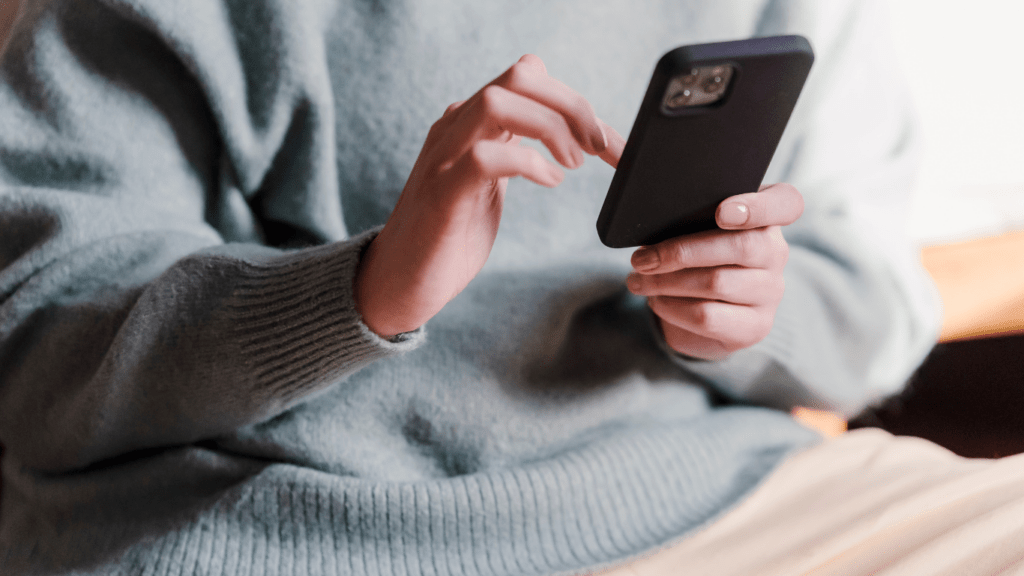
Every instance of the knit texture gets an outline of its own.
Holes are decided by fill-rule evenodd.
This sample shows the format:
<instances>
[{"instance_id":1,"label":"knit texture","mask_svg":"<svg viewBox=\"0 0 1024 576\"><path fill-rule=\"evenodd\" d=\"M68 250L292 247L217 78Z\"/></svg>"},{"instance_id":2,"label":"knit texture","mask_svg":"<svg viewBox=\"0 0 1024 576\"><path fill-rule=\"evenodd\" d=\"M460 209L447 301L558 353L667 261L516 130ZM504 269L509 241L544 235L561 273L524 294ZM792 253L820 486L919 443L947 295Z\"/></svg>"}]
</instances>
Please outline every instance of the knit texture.
<instances>
[{"instance_id":1,"label":"knit texture","mask_svg":"<svg viewBox=\"0 0 1024 576\"><path fill-rule=\"evenodd\" d=\"M0 557L4 574L570 574L612 565L684 538L743 499L788 454L818 440L782 412L797 403L852 412L896 390L933 343L938 321L932 292L911 255L900 221L916 142L905 100L877 37L875 3L747 0L628 3L309 0L41 0L26 3L0 62L0 441L3 446ZM815 44L817 63L766 179L791 181L806 196L806 216L785 231L791 246L786 295L768 339L721 362L694 362L668 352L644 302L624 289L629 253L600 246L593 226L613 171L592 157L553 191L516 178L510 182L498 239L483 272L423 329L383 340L363 325L352 296L360 257L391 212L429 128L450 102L465 99L527 52L539 54L551 74L589 98L604 121L627 134L656 58L678 44L800 32ZM888 88L862 97L867 84Z\"/></svg>"}]
</instances>

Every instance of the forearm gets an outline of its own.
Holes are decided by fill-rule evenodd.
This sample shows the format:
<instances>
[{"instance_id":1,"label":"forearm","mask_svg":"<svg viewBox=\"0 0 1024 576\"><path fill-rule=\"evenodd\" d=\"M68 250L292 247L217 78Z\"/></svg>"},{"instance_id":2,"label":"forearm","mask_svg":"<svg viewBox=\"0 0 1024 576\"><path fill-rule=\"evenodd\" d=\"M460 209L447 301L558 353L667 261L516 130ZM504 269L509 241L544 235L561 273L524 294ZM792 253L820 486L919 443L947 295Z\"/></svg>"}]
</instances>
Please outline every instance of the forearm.
<instances>
[{"instance_id":1,"label":"forearm","mask_svg":"<svg viewBox=\"0 0 1024 576\"><path fill-rule=\"evenodd\" d=\"M351 288L360 253L372 234L320 247L288 252L249 244L211 244L209 238L180 231L126 231L82 244L62 232L23 254L0 273L0 284L13 288L0 305L0 365L4 366L0 391L0 437L22 464L46 470L70 469L137 449L186 443L223 434L243 425L269 418L373 360L415 345L415 340L393 344L368 332L355 310ZM57 220L62 216L39 199L6 192L2 198L5 220L43 221L44 211ZM18 239L8 228L3 244L14 247Z\"/></svg>"},{"instance_id":2,"label":"forearm","mask_svg":"<svg viewBox=\"0 0 1024 576\"><path fill-rule=\"evenodd\" d=\"M270 418L375 359L416 345L417 336L396 344L368 332L355 310L352 284L362 251L372 234L346 239L337 186L330 108L334 105L319 73L281 75L288 61L316 48L315 39L290 37L261 52L258 35L246 36L230 47L217 43L231 37L228 3L200 3L212 15L198 26L164 3L141 3L136 14L113 10L101 2L36 3L19 21L3 59L0 80L0 443L22 466L54 472L73 469L139 449L177 445L227 433L236 427ZM288 235L325 245L296 250L275 249L261 243L287 242Z\"/></svg>"}]
</instances>

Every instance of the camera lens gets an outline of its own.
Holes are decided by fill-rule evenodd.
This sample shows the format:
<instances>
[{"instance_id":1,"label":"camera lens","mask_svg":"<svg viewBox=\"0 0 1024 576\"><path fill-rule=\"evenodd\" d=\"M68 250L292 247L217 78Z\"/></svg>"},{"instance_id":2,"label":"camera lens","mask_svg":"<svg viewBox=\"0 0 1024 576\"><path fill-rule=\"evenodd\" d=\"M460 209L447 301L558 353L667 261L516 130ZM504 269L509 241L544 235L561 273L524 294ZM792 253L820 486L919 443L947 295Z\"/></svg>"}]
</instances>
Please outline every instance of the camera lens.
<instances>
[{"instance_id":1,"label":"camera lens","mask_svg":"<svg viewBox=\"0 0 1024 576\"><path fill-rule=\"evenodd\" d=\"M671 107L679 107L684 106L688 103L692 96L692 92L688 89L684 89L672 95L668 100L667 104Z\"/></svg>"},{"instance_id":2,"label":"camera lens","mask_svg":"<svg viewBox=\"0 0 1024 576\"><path fill-rule=\"evenodd\" d=\"M703 90L710 94L715 94L724 89L725 85L722 76L718 75L708 78L703 85Z\"/></svg>"}]
</instances>

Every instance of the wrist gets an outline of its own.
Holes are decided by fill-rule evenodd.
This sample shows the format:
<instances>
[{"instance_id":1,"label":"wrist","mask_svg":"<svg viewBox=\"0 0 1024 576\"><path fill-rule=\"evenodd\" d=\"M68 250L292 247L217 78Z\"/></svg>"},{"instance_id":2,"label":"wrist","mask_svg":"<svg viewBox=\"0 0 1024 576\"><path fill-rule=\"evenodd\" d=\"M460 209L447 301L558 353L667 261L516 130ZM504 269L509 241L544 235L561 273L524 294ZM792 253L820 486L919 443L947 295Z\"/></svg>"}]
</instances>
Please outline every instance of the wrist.
<instances>
[{"instance_id":1,"label":"wrist","mask_svg":"<svg viewBox=\"0 0 1024 576\"><path fill-rule=\"evenodd\" d=\"M420 320L417 315L405 309L406 299L396 297L394 293L399 288L396 284L399 275L389 272L388 267L383 265L383 257L381 253L380 234L368 246L361 257L354 280L354 299L355 309L366 326L375 334L385 339L393 340L403 334L414 332L426 322L425 318Z\"/></svg>"},{"instance_id":2,"label":"wrist","mask_svg":"<svg viewBox=\"0 0 1024 576\"><path fill-rule=\"evenodd\" d=\"M363 253L356 271L354 283L354 305L363 322L372 332L385 339L395 336L400 331L394 331L382 317L381 311L382 307L378 300L380 293L378 283L374 281L376 276L374 263L378 239L374 238Z\"/></svg>"}]
</instances>

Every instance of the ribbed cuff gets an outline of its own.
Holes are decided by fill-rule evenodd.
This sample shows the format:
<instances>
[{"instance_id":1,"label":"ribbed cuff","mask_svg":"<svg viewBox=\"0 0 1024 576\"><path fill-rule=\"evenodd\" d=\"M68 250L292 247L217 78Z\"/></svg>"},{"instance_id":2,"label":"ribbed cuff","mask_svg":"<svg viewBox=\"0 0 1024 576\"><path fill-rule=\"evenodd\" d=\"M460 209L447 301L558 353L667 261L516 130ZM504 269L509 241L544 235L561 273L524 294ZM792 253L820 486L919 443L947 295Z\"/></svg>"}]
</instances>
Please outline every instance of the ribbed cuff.
<instances>
[{"instance_id":1,"label":"ribbed cuff","mask_svg":"<svg viewBox=\"0 0 1024 576\"><path fill-rule=\"evenodd\" d=\"M231 299L237 337L241 351L251 369L255 387L276 394L291 396L319 383L333 379L384 356L409 350L419 345L425 336L423 328L388 339L381 338L368 328L355 308L354 281L360 258L379 230L375 229L350 240L288 253L271 261L248 267L244 270Z\"/></svg>"}]
</instances>

